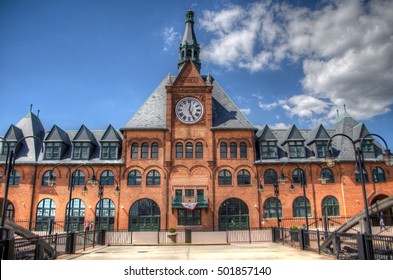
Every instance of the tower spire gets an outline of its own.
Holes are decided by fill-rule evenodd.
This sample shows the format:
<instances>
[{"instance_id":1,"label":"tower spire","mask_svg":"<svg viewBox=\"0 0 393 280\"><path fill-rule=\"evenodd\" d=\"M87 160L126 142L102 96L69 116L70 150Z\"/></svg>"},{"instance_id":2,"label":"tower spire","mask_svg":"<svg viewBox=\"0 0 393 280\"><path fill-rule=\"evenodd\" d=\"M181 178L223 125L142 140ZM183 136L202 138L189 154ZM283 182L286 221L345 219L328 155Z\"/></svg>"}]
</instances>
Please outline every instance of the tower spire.
<instances>
[{"instance_id":1,"label":"tower spire","mask_svg":"<svg viewBox=\"0 0 393 280\"><path fill-rule=\"evenodd\" d=\"M181 41L179 49L179 57L178 66L179 72L188 60L192 60L198 71L200 71L201 65L199 58L200 48L197 42L193 27L194 23L194 13L192 10L188 10L186 13L185 30L182 41Z\"/></svg>"}]
</instances>

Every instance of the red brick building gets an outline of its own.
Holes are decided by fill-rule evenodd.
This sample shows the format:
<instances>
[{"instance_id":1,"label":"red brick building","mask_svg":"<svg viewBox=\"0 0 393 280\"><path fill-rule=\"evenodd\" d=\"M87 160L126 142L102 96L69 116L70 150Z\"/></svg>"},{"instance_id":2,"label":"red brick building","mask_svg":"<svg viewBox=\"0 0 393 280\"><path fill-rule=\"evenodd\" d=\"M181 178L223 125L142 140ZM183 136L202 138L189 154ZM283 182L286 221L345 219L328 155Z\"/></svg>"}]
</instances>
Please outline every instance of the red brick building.
<instances>
[{"instance_id":1,"label":"red brick building","mask_svg":"<svg viewBox=\"0 0 393 280\"><path fill-rule=\"evenodd\" d=\"M140 231L167 229L171 227L222 230L276 225L277 211L282 218L305 217L306 213L312 222L322 216L349 217L364 209L359 173L355 163L353 143L344 137L334 137L330 143L339 162L331 169L324 163L329 140L337 133L345 134L359 145L362 138L368 204L393 195L393 169L383 164L384 147L375 138L371 137L365 125L359 123L346 113L338 117L332 130L320 125L312 129L299 129L294 125L286 130L275 130L266 125L258 130L244 116L212 76L201 74L200 51L193 28L193 12L187 10L185 32L179 50L178 75L166 77L131 119L119 131L111 126L101 131L92 131L83 125L76 131L65 131L56 125L46 132L39 118L30 112L15 125L11 125L4 137L8 144L0 146L0 190L3 202L6 182L5 173L5 159L8 149L14 149L16 156L15 173L11 176L6 213L7 217L20 221L32 221L34 229L46 229L48 221L65 222L69 216L72 230L81 229L86 221L92 221L96 227ZM94 175L103 187L91 187L89 181ZM277 184L282 174L288 178L285 184ZM302 182L307 185L304 196ZM393 211L389 210L385 213L391 215ZM69 184L73 186L71 194Z\"/></svg>"}]
</instances>

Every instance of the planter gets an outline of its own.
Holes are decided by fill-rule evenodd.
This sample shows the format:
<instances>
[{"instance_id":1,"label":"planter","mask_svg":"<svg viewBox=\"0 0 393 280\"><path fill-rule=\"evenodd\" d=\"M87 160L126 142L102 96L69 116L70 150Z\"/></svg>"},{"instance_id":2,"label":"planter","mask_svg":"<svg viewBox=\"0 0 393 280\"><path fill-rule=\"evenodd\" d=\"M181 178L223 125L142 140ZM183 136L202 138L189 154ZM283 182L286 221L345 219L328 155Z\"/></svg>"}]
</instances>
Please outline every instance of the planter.
<instances>
[{"instance_id":1,"label":"planter","mask_svg":"<svg viewBox=\"0 0 393 280\"><path fill-rule=\"evenodd\" d=\"M299 236L297 228L295 231L295 229L291 229L290 231L291 241L294 242L298 242L299 240Z\"/></svg>"},{"instance_id":2,"label":"planter","mask_svg":"<svg viewBox=\"0 0 393 280\"><path fill-rule=\"evenodd\" d=\"M169 242L170 243L177 243L177 233L171 233L167 235Z\"/></svg>"}]
</instances>

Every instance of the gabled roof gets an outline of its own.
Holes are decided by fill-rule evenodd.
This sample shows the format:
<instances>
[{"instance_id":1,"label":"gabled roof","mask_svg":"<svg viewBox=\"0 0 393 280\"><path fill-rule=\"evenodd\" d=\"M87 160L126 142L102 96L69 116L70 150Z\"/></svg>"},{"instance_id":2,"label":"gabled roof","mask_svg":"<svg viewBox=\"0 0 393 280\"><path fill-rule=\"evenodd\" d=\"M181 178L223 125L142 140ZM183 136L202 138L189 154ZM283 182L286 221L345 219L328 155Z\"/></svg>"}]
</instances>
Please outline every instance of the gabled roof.
<instances>
[{"instance_id":1,"label":"gabled roof","mask_svg":"<svg viewBox=\"0 0 393 280\"><path fill-rule=\"evenodd\" d=\"M100 142L118 142L118 143L122 142L122 139L118 132L116 131L112 125L109 125L107 129L100 140Z\"/></svg>"},{"instance_id":2,"label":"gabled roof","mask_svg":"<svg viewBox=\"0 0 393 280\"><path fill-rule=\"evenodd\" d=\"M166 130L166 90L165 86L169 83L166 77L162 81L146 101L126 124L121 130ZM212 129L223 129L256 130L255 128L237 107L216 81L211 77L213 89L212 90L212 104L213 110L212 114L213 120L213 125ZM208 76L202 76L204 82ZM186 66L181 71L185 70Z\"/></svg>"},{"instance_id":3,"label":"gabled roof","mask_svg":"<svg viewBox=\"0 0 393 280\"><path fill-rule=\"evenodd\" d=\"M259 141L278 141L278 140L268 125L265 125L261 128L263 129L258 130L256 136Z\"/></svg>"},{"instance_id":4,"label":"gabled roof","mask_svg":"<svg viewBox=\"0 0 393 280\"><path fill-rule=\"evenodd\" d=\"M11 125L4 137L6 141L19 141L22 137L23 139L23 134L22 130L14 125Z\"/></svg>"},{"instance_id":5,"label":"gabled roof","mask_svg":"<svg viewBox=\"0 0 393 280\"><path fill-rule=\"evenodd\" d=\"M71 145L70 140L68 134L63 130L56 125L54 125L45 139L45 142L61 142L67 145Z\"/></svg>"},{"instance_id":6,"label":"gabled roof","mask_svg":"<svg viewBox=\"0 0 393 280\"><path fill-rule=\"evenodd\" d=\"M321 123L320 125L312 129L309 133L307 139L308 140L307 145L309 145L319 140L329 140L330 138L330 136L329 135Z\"/></svg>"},{"instance_id":7,"label":"gabled roof","mask_svg":"<svg viewBox=\"0 0 393 280\"><path fill-rule=\"evenodd\" d=\"M96 141L94 136L92 132L84 125L82 125L73 139L72 142L91 142L95 144Z\"/></svg>"},{"instance_id":8,"label":"gabled roof","mask_svg":"<svg viewBox=\"0 0 393 280\"><path fill-rule=\"evenodd\" d=\"M296 125L292 124L291 127L288 128L283 138L284 140L284 142L280 145L284 145L289 141L303 141L305 140L301 133L300 132L297 128Z\"/></svg>"}]
</instances>

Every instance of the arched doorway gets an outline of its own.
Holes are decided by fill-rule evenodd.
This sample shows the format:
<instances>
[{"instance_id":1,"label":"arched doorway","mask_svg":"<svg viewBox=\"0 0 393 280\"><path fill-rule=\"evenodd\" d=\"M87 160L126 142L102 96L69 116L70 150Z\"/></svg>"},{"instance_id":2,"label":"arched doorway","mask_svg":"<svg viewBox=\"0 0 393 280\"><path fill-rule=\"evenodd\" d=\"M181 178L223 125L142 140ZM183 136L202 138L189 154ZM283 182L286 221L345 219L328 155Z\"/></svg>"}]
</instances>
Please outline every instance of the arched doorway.
<instances>
[{"instance_id":1,"label":"arched doorway","mask_svg":"<svg viewBox=\"0 0 393 280\"><path fill-rule=\"evenodd\" d=\"M75 231L83 231L84 229L85 204L84 203L81 199L76 198L71 200L71 202L67 204L67 207L65 215L66 219L65 230L68 231L74 232ZM71 208L69 209L70 205L71 203ZM70 215L68 218L68 214Z\"/></svg>"},{"instance_id":2,"label":"arched doorway","mask_svg":"<svg viewBox=\"0 0 393 280\"><path fill-rule=\"evenodd\" d=\"M371 217L373 226L379 226L379 222L381 217L380 215L382 211L382 216L385 224L386 226L390 225L389 226L393 225L393 207L390 208L379 211L381 212L375 217ZM387 195L381 194L373 198L370 205L377 204L378 204L378 202L388 197Z\"/></svg>"},{"instance_id":3,"label":"arched doorway","mask_svg":"<svg viewBox=\"0 0 393 280\"><path fill-rule=\"evenodd\" d=\"M249 211L248 207L245 202L237 198L231 198L224 201L221 205L219 209L219 230L223 231L229 229L229 230L238 229L249 229Z\"/></svg>"},{"instance_id":4,"label":"arched doorway","mask_svg":"<svg viewBox=\"0 0 393 280\"><path fill-rule=\"evenodd\" d=\"M158 231L160 228L160 209L156 202L152 201L154 200L144 198L139 200L134 203L130 209L129 218L129 230L134 231Z\"/></svg>"},{"instance_id":5,"label":"arched doorway","mask_svg":"<svg viewBox=\"0 0 393 280\"><path fill-rule=\"evenodd\" d=\"M96 209L95 228L96 229L109 230L113 230L114 228L115 206L114 202L111 199L105 198L103 199L97 203Z\"/></svg>"},{"instance_id":6,"label":"arched doorway","mask_svg":"<svg viewBox=\"0 0 393 280\"><path fill-rule=\"evenodd\" d=\"M38 204L37 208L36 221L36 225L35 230L40 231L49 231L50 228L53 224L55 217L56 204L55 203L52 199L46 198L42 200Z\"/></svg>"}]
</instances>

